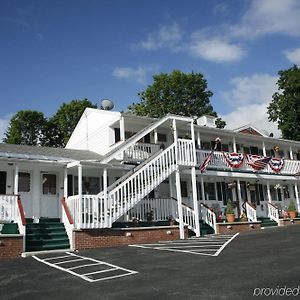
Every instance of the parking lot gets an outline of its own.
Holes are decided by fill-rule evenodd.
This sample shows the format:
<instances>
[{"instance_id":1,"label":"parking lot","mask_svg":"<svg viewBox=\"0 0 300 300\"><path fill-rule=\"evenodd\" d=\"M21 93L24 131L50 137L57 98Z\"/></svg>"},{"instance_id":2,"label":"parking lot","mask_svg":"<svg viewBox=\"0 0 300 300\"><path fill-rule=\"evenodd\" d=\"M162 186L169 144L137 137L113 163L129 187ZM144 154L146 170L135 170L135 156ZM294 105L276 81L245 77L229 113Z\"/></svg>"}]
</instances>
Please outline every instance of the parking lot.
<instances>
[{"instance_id":1,"label":"parking lot","mask_svg":"<svg viewBox=\"0 0 300 300\"><path fill-rule=\"evenodd\" d=\"M298 262L300 253L300 226L293 226L262 230L258 232L241 233L229 242L218 255L214 255L218 250L214 247L211 255L195 255L195 247L202 253L199 239L189 240L189 247L185 249L180 248L186 241L167 243L158 243L154 245L140 245L143 247L125 247L87 250L73 253L59 254L47 256L37 256L38 260L32 257L0 261L0 299L129 299L226 299L235 300L259 298L272 299L287 299L278 295L269 297L260 291L268 291L272 288L293 288L300 285L300 266ZM88 274L89 281L49 264L55 264L60 267L67 269L71 268L81 275ZM93 280L105 277L111 270L125 276L116 276L107 280ZM92 269L87 270L80 266L96 264ZM53 256L64 256L66 257L53 259ZM288 297L288 299L300 298L300 294L296 297ZM73 260L67 264L63 260ZM226 244L225 237L222 245ZM90 273L99 274L90 276Z\"/></svg>"}]
</instances>

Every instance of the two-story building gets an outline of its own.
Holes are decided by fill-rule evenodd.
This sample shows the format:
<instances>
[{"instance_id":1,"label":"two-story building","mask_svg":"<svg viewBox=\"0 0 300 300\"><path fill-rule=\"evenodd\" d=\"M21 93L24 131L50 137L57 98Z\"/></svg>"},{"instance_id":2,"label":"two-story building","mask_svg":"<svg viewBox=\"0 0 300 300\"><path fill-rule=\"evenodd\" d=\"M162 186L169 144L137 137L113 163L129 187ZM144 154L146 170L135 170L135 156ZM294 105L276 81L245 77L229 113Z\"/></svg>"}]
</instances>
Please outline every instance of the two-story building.
<instances>
[{"instance_id":1,"label":"two-story building","mask_svg":"<svg viewBox=\"0 0 300 300\"><path fill-rule=\"evenodd\" d=\"M300 171L300 142L273 138L250 124L234 130L218 129L215 125L215 119L209 116L203 116L197 119L172 115L168 115L160 119L136 116L126 113L87 108L78 123L65 149L0 144L0 223L11 222L18 223L18 230L24 237L23 251L63 248L86 248L90 240L107 233L109 228L117 228L134 220L134 227L137 222L162 225L172 216L180 226L170 226L169 239L175 227L179 229L173 237L186 238L186 226L199 237L202 222L207 223L216 230L217 216L223 215L228 199L234 201L236 218L245 210L249 221L255 222L260 218L271 218L278 221L280 213L292 200L300 212L299 191L299 177L294 175ZM92 245L101 246L100 238ZM133 234L126 232L127 240ZM67 237L63 235L64 228L67 233ZM54 233L50 232L55 226ZM124 240L123 244L130 243Z\"/></svg>"}]
</instances>

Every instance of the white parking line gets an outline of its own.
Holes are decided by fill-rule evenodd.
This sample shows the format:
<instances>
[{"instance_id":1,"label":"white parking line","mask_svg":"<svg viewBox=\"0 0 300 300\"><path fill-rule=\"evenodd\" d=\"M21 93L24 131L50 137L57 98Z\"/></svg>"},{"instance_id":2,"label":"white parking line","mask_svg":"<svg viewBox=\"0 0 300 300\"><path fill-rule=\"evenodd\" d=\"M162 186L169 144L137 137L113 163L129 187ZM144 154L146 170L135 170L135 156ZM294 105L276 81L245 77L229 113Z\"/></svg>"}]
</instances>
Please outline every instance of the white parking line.
<instances>
[{"instance_id":1,"label":"white parking line","mask_svg":"<svg viewBox=\"0 0 300 300\"><path fill-rule=\"evenodd\" d=\"M68 273L78 277L89 282L94 282L108 280L135 274L139 272L124 268L108 263L94 259L78 255L70 252L66 252L67 255L55 257L41 258L35 256L31 256L36 260L49 266ZM92 272L88 272L84 274L80 274L75 271L76 269L94 267L100 265L108 268L104 270L96 270ZM66 263L71 263L81 262L85 260L92 262L90 264L80 265L67 268L60 266ZM121 274L112 275L99 278L93 278L93 275L100 274L107 272L112 272L115 271ZM67 259L59 262L51 263L50 261L61 259L70 258L74 258L76 259Z\"/></svg>"},{"instance_id":2,"label":"white parking line","mask_svg":"<svg viewBox=\"0 0 300 300\"><path fill-rule=\"evenodd\" d=\"M128 246L141 248L158 250L176 252L180 252L200 255L213 256L218 256L224 249L239 233L233 235L226 235L214 236L206 237L192 238L188 240L175 241L161 242L153 244L128 245Z\"/></svg>"}]
</instances>

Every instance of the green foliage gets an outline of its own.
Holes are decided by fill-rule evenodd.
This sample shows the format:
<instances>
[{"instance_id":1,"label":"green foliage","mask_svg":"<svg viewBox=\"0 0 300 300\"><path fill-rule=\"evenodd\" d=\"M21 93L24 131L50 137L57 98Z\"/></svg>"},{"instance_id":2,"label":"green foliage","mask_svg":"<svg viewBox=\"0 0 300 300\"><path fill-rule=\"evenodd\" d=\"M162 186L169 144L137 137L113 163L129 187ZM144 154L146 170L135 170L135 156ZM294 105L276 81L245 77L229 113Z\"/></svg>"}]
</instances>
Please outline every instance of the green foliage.
<instances>
[{"instance_id":1,"label":"green foliage","mask_svg":"<svg viewBox=\"0 0 300 300\"><path fill-rule=\"evenodd\" d=\"M96 105L92 104L89 100L85 99L81 100L73 100L66 104L64 102L54 115L54 116L47 120L41 112L28 110L26 111L18 111L11 119L7 130L3 142L13 144L32 145L36 145L52 147L64 147L86 107L96 108Z\"/></svg>"},{"instance_id":2,"label":"green foliage","mask_svg":"<svg viewBox=\"0 0 300 300\"><path fill-rule=\"evenodd\" d=\"M211 91L207 90L207 82L201 73L193 73L186 74L178 70L174 70L171 74L163 73L153 76L154 82L153 84L148 86L146 90L138 94L140 98L140 103L134 103L128 107L129 111L137 115L155 117L161 117L169 113L172 114L187 116L191 117L204 115L205 114L215 116L218 114L214 111L209 99L213 94ZM218 125L225 126L225 122L220 120Z\"/></svg>"},{"instance_id":3,"label":"green foliage","mask_svg":"<svg viewBox=\"0 0 300 300\"><path fill-rule=\"evenodd\" d=\"M296 208L294 202L291 200L288 207L288 211L296 211Z\"/></svg>"},{"instance_id":4,"label":"green foliage","mask_svg":"<svg viewBox=\"0 0 300 300\"><path fill-rule=\"evenodd\" d=\"M269 121L278 122L278 127L282 132L282 137L288 139L300 141L300 75L300 69L295 65L287 70L282 70L278 72L280 76L277 82L278 88L278 92L274 93L272 97L272 100L268 108Z\"/></svg>"},{"instance_id":5,"label":"green foliage","mask_svg":"<svg viewBox=\"0 0 300 300\"><path fill-rule=\"evenodd\" d=\"M227 202L226 210L226 214L234 214L233 203L231 199L228 199Z\"/></svg>"},{"instance_id":6,"label":"green foliage","mask_svg":"<svg viewBox=\"0 0 300 300\"><path fill-rule=\"evenodd\" d=\"M69 139L80 118L84 111L86 107L96 108L96 105L92 104L87 98L82 100L73 100L67 104L63 103L54 115L50 120L56 126L59 135L63 137L61 145L65 146Z\"/></svg>"},{"instance_id":7,"label":"green foliage","mask_svg":"<svg viewBox=\"0 0 300 300\"><path fill-rule=\"evenodd\" d=\"M3 139L4 143L27 145L42 145L42 141L45 135L44 130L45 125L47 121L42 113L37 111L27 110L21 110L16 113L11 119L7 130L5 133L5 138Z\"/></svg>"}]
</instances>

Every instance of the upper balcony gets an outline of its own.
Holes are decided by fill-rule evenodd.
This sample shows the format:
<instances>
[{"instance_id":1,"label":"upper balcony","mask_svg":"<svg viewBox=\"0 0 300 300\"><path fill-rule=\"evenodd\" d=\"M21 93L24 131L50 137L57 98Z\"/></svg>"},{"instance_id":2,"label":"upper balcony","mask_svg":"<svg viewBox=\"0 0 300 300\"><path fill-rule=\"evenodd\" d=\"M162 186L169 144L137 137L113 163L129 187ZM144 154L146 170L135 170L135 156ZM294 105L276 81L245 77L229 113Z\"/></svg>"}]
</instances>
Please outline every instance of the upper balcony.
<instances>
[{"instance_id":1,"label":"upper balcony","mask_svg":"<svg viewBox=\"0 0 300 300\"><path fill-rule=\"evenodd\" d=\"M254 172L253 168L249 164L248 166L247 162L245 158L242 164L239 168L233 168L229 166L224 157L223 152L219 151L214 151L213 155L208 165L207 169L210 170L235 171L248 173L250 172ZM284 159L284 164L282 170L278 174L283 175L288 175L293 176L300 171L300 160L292 160ZM196 150L197 165L201 165L206 158L211 152L207 150ZM273 171L269 165L266 165L266 167L258 172L261 174L277 174Z\"/></svg>"}]
</instances>

